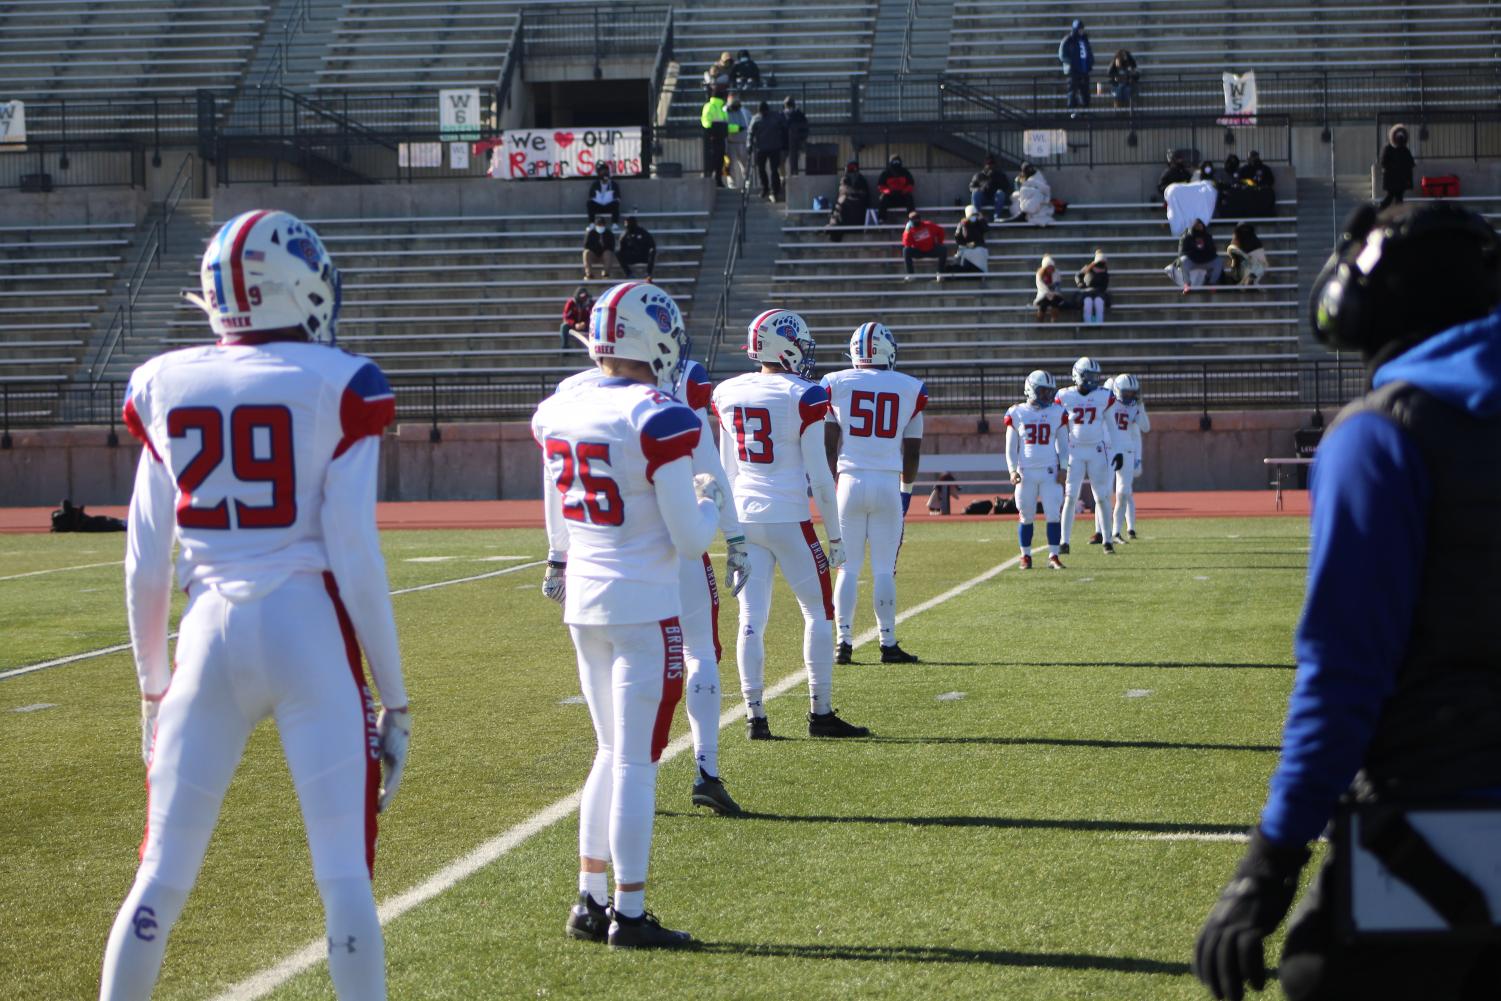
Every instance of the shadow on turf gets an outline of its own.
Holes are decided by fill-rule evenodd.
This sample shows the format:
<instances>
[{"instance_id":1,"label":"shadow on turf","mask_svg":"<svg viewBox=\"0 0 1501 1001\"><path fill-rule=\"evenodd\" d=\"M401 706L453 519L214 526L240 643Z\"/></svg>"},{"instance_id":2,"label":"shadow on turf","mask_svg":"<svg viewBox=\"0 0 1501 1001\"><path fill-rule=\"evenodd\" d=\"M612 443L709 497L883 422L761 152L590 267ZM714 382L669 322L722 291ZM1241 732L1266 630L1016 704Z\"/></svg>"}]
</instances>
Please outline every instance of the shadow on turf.
<instances>
[{"instance_id":1,"label":"shadow on turf","mask_svg":"<svg viewBox=\"0 0 1501 1001\"><path fill-rule=\"evenodd\" d=\"M747 810L726 819L734 820L821 824L841 823L925 827L980 828L1034 830L1061 830L1132 834L1246 834L1251 825L1247 823L1234 824L1082 819L973 816L913 816L909 817L806 815L765 813ZM658 809L657 817L695 817L699 814Z\"/></svg>"},{"instance_id":2,"label":"shadow on turf","mask_svg":"<svg viewBox=\"0 0 1501 1001\"><path fill-rule=\"evenodd\" d=\"M1167 669L1190 668L1219 669L1244 669L1295 670L1295 665L1283 663L1245 662L1186 662L1164 661L1136 662L1081 662L995 661L981 666L1010 667L1070 667L1093 668L1162 668Z\"/></svg>"},{"instance_id":3,"label":"shadow on turf","mask_svg":"<svg viewBox=\"0 0 1501 1001\"><path fill-rule=\"evenodd\" d=\"M1278 753L1282 748L1277 745L1253 744L1230 744L1136 740L1118 740L1070 738L953 736L918 737L874 737L867 743L880 744L976 744L1135 749L1192 750L1215 750Z\"/></svg>"},{"instance_id":4,"label":"shadow on turf","mask_svg":"<svg viewBox=\"0 0 1501 1001\"><path fill-rule=\"evenodd\" d=\"M1190 972L1188 964L1133 957L1121 957L1066 953L1039 953L1008 950L968 950L937 946L908 946L810 945L722 942L705 941L697 944L697 951L713 954L727 954L761 957L823 959L858 961L977 964L995 966L1037 967L1151 974L1186 975Z\"/></svg>"}]
</instances>

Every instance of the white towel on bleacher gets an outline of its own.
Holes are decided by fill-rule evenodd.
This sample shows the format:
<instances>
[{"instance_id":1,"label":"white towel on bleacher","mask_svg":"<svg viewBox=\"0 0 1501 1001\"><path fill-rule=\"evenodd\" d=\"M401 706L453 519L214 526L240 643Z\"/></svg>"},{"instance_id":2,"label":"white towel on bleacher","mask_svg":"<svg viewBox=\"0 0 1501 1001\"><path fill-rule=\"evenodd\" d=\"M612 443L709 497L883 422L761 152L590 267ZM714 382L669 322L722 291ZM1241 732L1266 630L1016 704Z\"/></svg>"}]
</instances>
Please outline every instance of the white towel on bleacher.
<instances>
[{"instance_id":1,"label":"white towel on bleacher","mask_svg":"<svg viewBox=\"0 0 1501 1001\"><path fill-rule=\"evenodd\" d=\"M1191 227L1196 219L1202 220L1207 224L1213 219L1219 191L1212 182L1200 181L1171 184L1165 190L1164 195L1167 206L1168 221L1173 236L1180 236Z\"/></svg>"}]
</instances>

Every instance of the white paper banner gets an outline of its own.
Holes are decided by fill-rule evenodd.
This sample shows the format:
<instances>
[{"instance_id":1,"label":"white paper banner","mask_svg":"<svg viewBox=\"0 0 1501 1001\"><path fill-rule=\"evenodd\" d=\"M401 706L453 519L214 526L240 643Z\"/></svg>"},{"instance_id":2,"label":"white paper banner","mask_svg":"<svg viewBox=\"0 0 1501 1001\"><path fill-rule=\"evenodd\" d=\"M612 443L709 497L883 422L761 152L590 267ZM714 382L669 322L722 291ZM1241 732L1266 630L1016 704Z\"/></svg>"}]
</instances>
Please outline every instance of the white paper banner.
<instances>
[{"instance_id":1,"label":"white paper banner","mask_svg":"<svg viewBox=\"0 0 1501 1001\"><path fill-rule=\"evenodd\" d=\"M449 144L450 165L453 170L468 170L470 159L470 151L468 142L454 142Z\"/></svg>"},{"instance_id":2,"label":"white paper banner","mask_svg":"<svg viewBox=\"0 0 1501 1001\"><path fill-rule=\"evenodd\" d=\"M1257 85L1254 71L1238 75L1226 72L1222 74L1225 109L1225 116L1217 121L1222 125L1255 125L1258 108Z\"/></svg>"},{"instance_id":3,"label":"white paper banner","mask_svg":"<svg viewBox=\"0 0 1501 1001\"><path fill-rule=\"evenodd\" d=\"M1066 153L1068 148L1066 130L1056 129L1054 130L1025 130L1024 135L1024 153L1030 159L1042 159Z\"/></svg>"},{"instance_id":4,"label":"white paper banner","mask_svg":"<svg viewBox=\"0 0 1501 1001\"><path fill-rule=\"evenodd\" d=\"M479 138L481 120L480 90L476 89L449 89L438 91L439 104L440 136L445 141L471 140Z\"/></svg>"},{"instance_id":5,"label":"white paper banner","mask_svg":"<svg viewBox=\"0 0 1501 1001\"><path fill-rule=\"evenodd\" d=\"M398 145L398 167L437 168L442 167L443 157L443 143L425 142L423 143L402 143Z\"/></svg>"},{"instance_id":6,"label":"white paper banner","mask_svg":"<svg viewBox=\"0 0 1501 1001\"><path fill-rule=\"evenodd\" d=\"M26 143L26 131L24 103L20 101L0 102L0 145L22 144Z\"/></svg>"},{"instance_id":7,"label":"white paper banner","mask_svg":"<svg viewBox=\"0 0 1501 1001\"><path fill-rule=\"evenodd\" d=\"M499 179L593 177L598 163L607 162L616 176L639 175L642 171L642 141L640 128L573 128L552 130L510 130L502 133L501 142L493 150L489 176Z\"/></svg>"}]
</instances>

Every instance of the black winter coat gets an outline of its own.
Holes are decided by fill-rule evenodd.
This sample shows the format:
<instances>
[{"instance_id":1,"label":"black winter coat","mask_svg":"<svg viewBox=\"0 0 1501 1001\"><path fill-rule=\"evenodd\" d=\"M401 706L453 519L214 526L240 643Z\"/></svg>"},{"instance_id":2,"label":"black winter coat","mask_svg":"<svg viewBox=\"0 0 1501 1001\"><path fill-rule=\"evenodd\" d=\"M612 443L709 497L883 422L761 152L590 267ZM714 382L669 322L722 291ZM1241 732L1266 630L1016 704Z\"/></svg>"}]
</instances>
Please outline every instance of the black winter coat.
<instances>
[{"instance_id":1,"label":"black winter coat","mask_svg":"<svg viewBox=\"0 0 1501 1001\"><path fill-rule=\"evenodd\" d=\"M1413 187L1415 160L1410 150L1405 146L1397 146L1388 143L1381 152L1379 164L1382 170L1382 189L1387 192L1407 191Z\"/></svg>"},{"instance_id":2,"label":"black winter coat","mask_svg":"<svg viewBox=\"0 0 1501 1001\"><path fill-rule=\"evenodd\" d=\"M770 153L784 150L787 146L787 124L781 113L774 111L764 115L758 114L752 119L749 130L750 134L750 148L753 152Z\"/></svg>"}]
</instances>

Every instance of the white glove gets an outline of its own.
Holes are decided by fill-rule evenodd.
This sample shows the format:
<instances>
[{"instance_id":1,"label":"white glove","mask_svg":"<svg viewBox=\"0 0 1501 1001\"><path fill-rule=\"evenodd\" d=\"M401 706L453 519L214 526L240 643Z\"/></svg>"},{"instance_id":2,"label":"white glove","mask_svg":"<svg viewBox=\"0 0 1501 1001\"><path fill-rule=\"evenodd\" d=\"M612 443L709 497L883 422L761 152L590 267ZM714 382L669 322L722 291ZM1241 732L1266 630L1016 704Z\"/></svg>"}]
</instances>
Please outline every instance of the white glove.
<instances>
[{"instance_id":1,"label":"white glove","mask_svg":"<svg viewBox=\"0 0 1501 1001\"><path fill-rule=\"evenodd\" d=\"M549 560L546 565L542 590L545 597L560 604L564 603L566 581L565 572L566 562Z\"/></svg>"},{"instance_id":2,"label":"white glove","mask_svg":"<svg viewBox=\"0 0 1501 1001\"><path fill-rule=\"evenodd\" d=\"M377 724L383 776L383 780L378 805L378 812L384 812L394 797L402 779L405 767L411 730L411 718L408 708L395 709L382 709Z\"/></svg>"},{"instance_id":3,"label":"white glove","mask_svg":"<svg viewBox=\"0 0 1501 1001\"><path fill-rule=\"evenodd\" d=\"M745 540L742 535L726 539L727 549L727 568L732 596L738 596L745 586L750 576L748 553L745 547Z\"/></svg>"},{"instance_id":4,"label":"white glove","mask_svg":"<svg viewBox=\"0 0 1501 1001\"><path fill-rule=\"evenodd\" d=\"M153 699L142 699L141 704L142 739L141 750L143 761L149 768L154 740L156 725L160 707L160 697Z\"/></svg>"},{"instance_id":5,"label":"white glove","mask_svg":"<svg viewBox=\"0 0 1501 1001\"><path fill-rule=\"evenodd\" d=\"M827 555L830 570L836 570L843 566L846 560L845 553L841 540L832 538L828 540Z\"/></svg>"},{"instance_id":6,"label":"white glove","mask_svg":"<svg viewBox=\"0 0 1501 1001\"><path fill-rule=\"evenodd\" d=\"M716 509L722 510L724 502L724 495L717 480L712 474L701 473L694 476L693 482L696 496L700 499L708 499L715 504Z\"/></svg>"}]
</instances>

